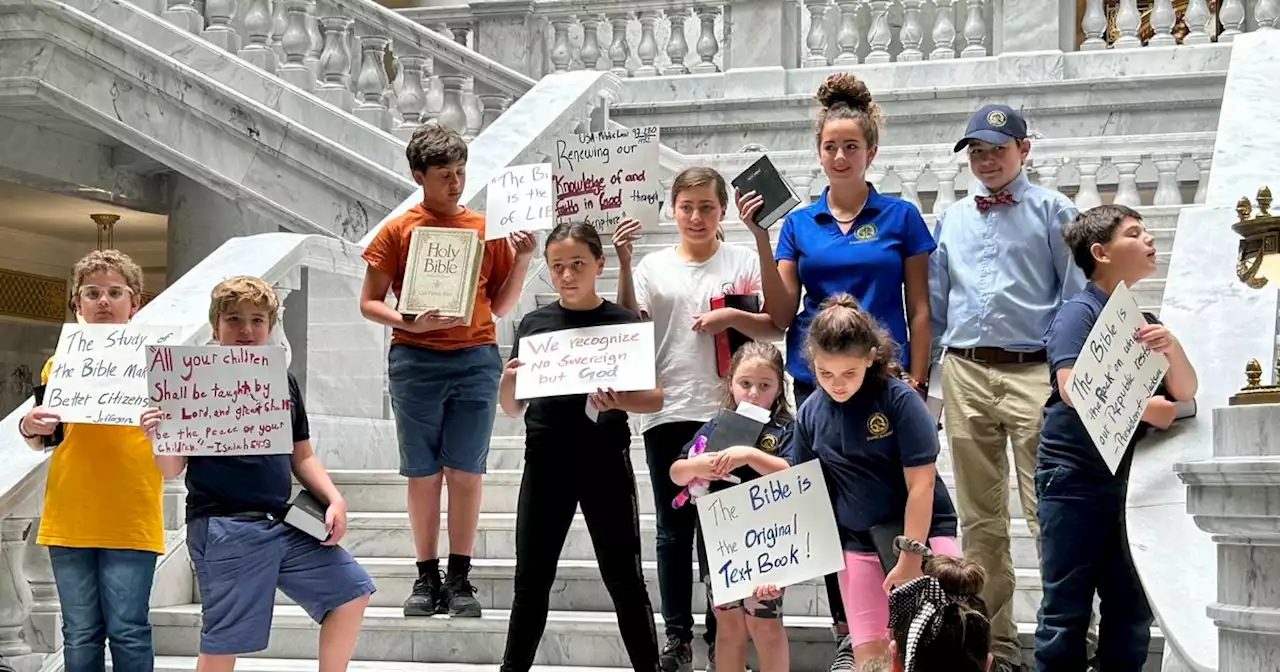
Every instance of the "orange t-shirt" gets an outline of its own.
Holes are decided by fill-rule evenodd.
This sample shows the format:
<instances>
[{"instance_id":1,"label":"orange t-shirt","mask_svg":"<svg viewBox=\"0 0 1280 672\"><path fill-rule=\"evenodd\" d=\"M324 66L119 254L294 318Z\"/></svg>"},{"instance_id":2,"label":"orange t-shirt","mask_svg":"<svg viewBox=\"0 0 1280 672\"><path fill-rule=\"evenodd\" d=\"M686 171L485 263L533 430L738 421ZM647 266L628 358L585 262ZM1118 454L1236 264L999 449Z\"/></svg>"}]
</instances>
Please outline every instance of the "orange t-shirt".
<instances>
[{"instance_id":1,"label":"orange t-shirt","mask_svg":"<svg viewBox=\"0 0 1280 672\"><path fill-rule=\"evenodd\" d=\"M506 239L496 239L484 242L484 251L471 325L417 334L398 329L393 329L393 343L402 343L438 350L455 350L473 346L496 343L496 333L491 307L491 301L509 277L514 265L514 250ZM386 224L369 244L362 256L370 266L392 276L392 293L400 297L407 265L412 230L420 226L474 229L480 237L484 237L485 223L484 214L465 208L451 217L441 217L430 212L420 203L402 215Z\"/></svg>"}]
</instances>

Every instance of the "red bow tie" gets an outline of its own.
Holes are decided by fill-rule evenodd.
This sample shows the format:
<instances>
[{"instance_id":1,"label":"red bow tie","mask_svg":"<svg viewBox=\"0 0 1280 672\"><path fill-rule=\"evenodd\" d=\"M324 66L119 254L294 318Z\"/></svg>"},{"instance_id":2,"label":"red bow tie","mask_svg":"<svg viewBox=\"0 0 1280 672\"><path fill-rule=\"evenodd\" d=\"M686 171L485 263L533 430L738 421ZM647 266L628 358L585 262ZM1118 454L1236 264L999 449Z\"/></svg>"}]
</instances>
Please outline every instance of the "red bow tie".
<instances>
[{"instance_id":1,"label":"red bow tie","mask_svg":"<svg viewBox=\"0 0 1280 672\"><path fill-rule=\"evenodd\" d=\"M975 195L975 200L979 212L986 212L996 205L1000 204L1011 205L1016 203L1014 197L1008 191L1003 191L992 196Z\"/></svg>"}]
</instances>

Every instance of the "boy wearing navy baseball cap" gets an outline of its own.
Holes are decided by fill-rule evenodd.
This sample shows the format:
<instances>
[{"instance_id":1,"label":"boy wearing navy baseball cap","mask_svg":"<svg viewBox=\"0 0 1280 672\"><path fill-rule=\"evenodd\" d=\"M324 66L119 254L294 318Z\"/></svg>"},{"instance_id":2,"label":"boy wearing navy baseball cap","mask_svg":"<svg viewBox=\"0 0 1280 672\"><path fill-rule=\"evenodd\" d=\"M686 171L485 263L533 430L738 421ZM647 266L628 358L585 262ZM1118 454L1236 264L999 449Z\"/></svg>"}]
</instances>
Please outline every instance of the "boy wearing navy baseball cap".
<instances>
[{"instance_id":1,"label":"boy wearing navy baseball cap","mask_svg":"<svg viewBox=\"0 0 1280 672\"><path fill-rule=\"evenodd\" d=\"M1062 302L1079 292L1086 282L1063 240L1063 227L1078 211L1066 196L1030 182L1022 168L1030 149L1026 120L1008 105L986 105L973 114L954 151L966 151L974 179L967 197L952 204L937 218L934 233L938 246L930 261L931 316L936 339L935 358L942 355L941 376L946 432L953 459L964 554L984 567L990 576L982 594L992 620L993 671L1018 670L1022 660L1013 613L1014 571L1010 549L1006 444L1012 444L1021 507L1031 533L1039 539L1034 478L1043 407L1051 391L1044 336Z\"/></svg>"}]
</instances>

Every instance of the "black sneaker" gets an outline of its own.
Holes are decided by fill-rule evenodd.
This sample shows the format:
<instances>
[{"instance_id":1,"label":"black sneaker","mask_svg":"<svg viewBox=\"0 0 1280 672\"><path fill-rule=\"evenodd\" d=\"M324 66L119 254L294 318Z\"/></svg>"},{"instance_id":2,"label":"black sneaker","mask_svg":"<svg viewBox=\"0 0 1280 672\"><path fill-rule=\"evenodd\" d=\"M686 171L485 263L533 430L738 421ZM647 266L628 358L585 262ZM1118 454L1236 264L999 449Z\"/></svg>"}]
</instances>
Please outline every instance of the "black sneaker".
<instances>
[{"instance_id":1,"label":"black sneaker","mask_svg":"<svg viewBox=\"0 0 1280 672\"><path fill-rule=\"evenodd\" d=\"M448 576L443 591L444 600L447 607L447 611L452 617L479 618L482 614L481 606L475 595L478 589L470 583L467 577Z\"/></svg>"},{"instance_id":2,"label":"black sneaker","mask_svg":"<svg viewBox=\"0 0 1280 672\"><path fill-rule=\"evenodd\" d=\"M660 667L663 672L692 672L693 653L691 643L682 639L676 635L669 635L660 655Z\"/></svg>"},{"instance_id":3,"label":"black sneaker","mask_svg":"<svg viewBox=\"0 0 1280 672\"><path fill-rule=\"evenodd\" d=\"M854 658L852 648L851 637L845 634L838 644L835 657L829 668L829 672L851 672L854 668Z\"/></svg>"},{"instance_id":4,"label":"black sneaker","mask_svg":"<svg viewBox=\"0 0 1280 672\"><path fill-rule=\"evenodd\" d=\"M436 573L425 576L421 576L413 583L411 594L403 604L403 612L406 617L428 617L445 612L446 608L440 574Z\"/></svg>"}]
</instances>

